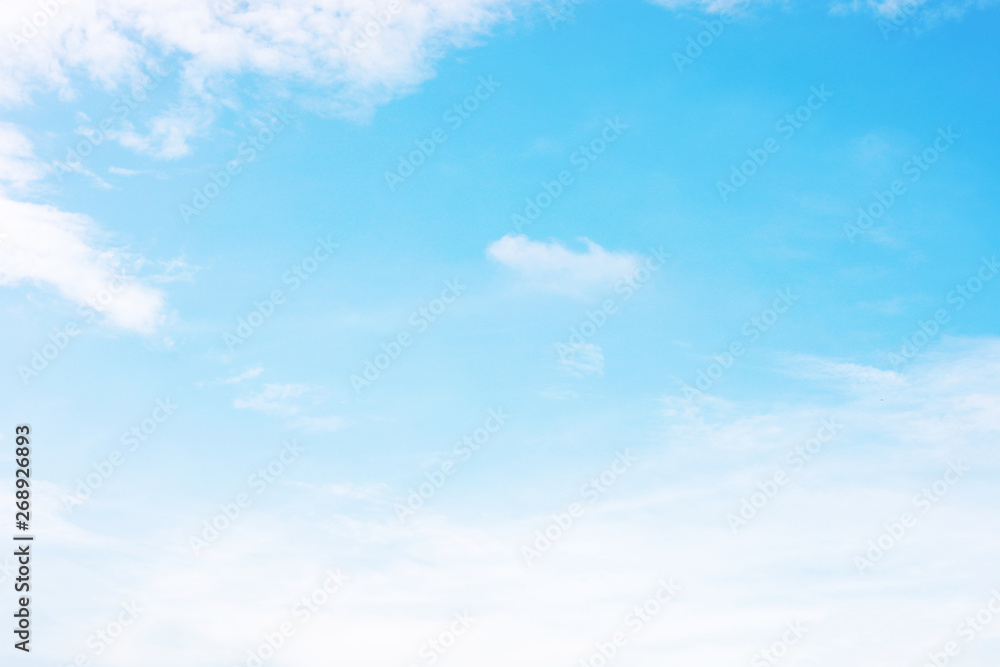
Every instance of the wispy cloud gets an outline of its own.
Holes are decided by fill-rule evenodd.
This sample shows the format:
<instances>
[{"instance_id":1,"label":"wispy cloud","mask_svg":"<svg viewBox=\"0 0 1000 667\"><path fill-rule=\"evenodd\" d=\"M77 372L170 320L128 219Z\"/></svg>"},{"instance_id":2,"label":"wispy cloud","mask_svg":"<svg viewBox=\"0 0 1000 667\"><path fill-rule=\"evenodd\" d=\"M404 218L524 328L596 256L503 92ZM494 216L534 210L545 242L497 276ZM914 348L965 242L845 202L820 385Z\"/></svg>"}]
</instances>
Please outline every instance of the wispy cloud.
<instances>
[{"instance_id":1,"label":"wispy cloud","mask_svg":"<svg viewBox=\"0 0 1000 667\"><path fill-rule=\"evenodd\" d=\"M263 372L263 367L258 366L249 369L235 376L219 381L220 384L238 384L249 379L255 378Z\"/></svg>"},{"instance_id":2,"label":"wispy cloud","mask_svg":"<svg viewBox=\"0 0 1000 667\"><path fill-rule=\"evenodd\" d=\"M86 216L64 212L54 207L0 198L0 232L3 236L3 251L0 255L0 284L11 285L26 282L53 286L64 298L103 314L115 326L142 333L151 333L165 320L164 294L122 274L134 275L134 271L142 262L141 258L93 240L99 234L95 223Z\"/></svg>"},{"instance_id":3,"label":"wispy cloud","mask_svg":"<svg viewBox=\"0 0 1000 667\"><path fill-rule=\"evenodd\" d=\"M817 380L843 382L851 386L884 389L888 387L897 387L904 382L903 376L896 372L852 362L838 361L811 355L796 354L785 357L784 365L788 373L794 377L815 379Z\"/></svg>"},{"instance_id":4,"label":"wispy cloud","mask_svg":"<svg viewBox=\"0 0 1000 667\"><path fill-rule=\"evenodd\" d=\"M156 283L193 282L195 276L201 268L199 267L190 265L181 257L170 260L156 263L159 272L150 276L149 281Z\"/></svg>"},{"instance_id":5,"label":"wispy cloud","mask_svg":"<svg viewBox=\"0 0 1000 667\"><path fill-rule=\"evenodd\" d=\"M33 145L17 127L8 123L0 124L0 285L15 285L25 283L54 287L63 298L102 314L115 327L149 334L166 320L163 292L144 284L134 276L148 260L139 255L112 245L93 220L87 216L63 211L53 206L14 200L8 197L4 185L23 192L32 183L42 178L47 171L34 155Z\"/></svg>"},{"instance_id":6,"label":"wispy cloud","mask_svg":"<svg viewBox=\"0 0 1000 667\"><path fill-rule=\"evenodd\" d=\"M46 166L35 156L33 144L18 126L7 122L0 122L0 182L4 182L22 190L28 183L41 179L46 174Z\"/></svg>"},{"instance_id":7,"label":"wispy cloud","mask_svg":"<svg viewBox=\"0 0 1000 667\"><path fill-rule=\"evenodd\" d=\"M151 667L173 665L216 654L216 646L257 647L262 628L277 627L329 566L342 567L354 580L282 654L295 665L327 665L331 643L355 665L407 664L417 646L440 633L456 609L472 609L480 628L457 648L454 657L481 666L573 664L621 627L623 617L652 594L661 578L675 579L682 591L635 634L629 625L618 657L638 665L661 664L664 654L685 665L739 664L779 640L787 622L800 621L807 629L806 639L793 648L797 660L819 666L889 664L903 656L914 662L942 645L954 627L991 598L1000 537L982 526L997 525L990 474L972 476L938 505L862 579L852 558L958 455L977 472L992 473L997 462L991 445L998 431L996 371L1000 360L1000 341L951 341L939 355L922 359L907 372L908 390L881 404L845 394L829 405L735 406L729 413L691 425L664 414L664 431L643 448L637 465L557 537L541 562L522 568L517 549L560 510L572 485L560 485L527 512L513 502L501 512L468 512L469 506L497 492L471 483L449 503L446 497L404 527L384 505L394 494L380 485L362 484L333 469L323 487L289 480L280 507L255 507L197 563L158 547L136 554L115 544L86 544L101 555L97 573L142 562L145 574L128 592L150 608L149 624L121 638L119 665L138 655ZM728 528L726 516L778 470L792 471L785 453L803 445L832 412L844 430L762 506L737 536ZM584 483L601 469L569 457L561 463ZM185 534L190 519L151 512L173 534ZM158 630L167 624L192 640L178 643ZM853 374L841 361L831 361L831 374ZM987 655L995 643L993 634L977 638ZM956 403L969 406L965 414L948 411ZM342 507L347 499L359 507L348 515ZM66 531L72 545L86 538ZM404 640L385 643L386 631ZM68 628L80 621L60 618ZM261 580L249 591L246 580Z\"/></svg>"},{"instance_id":8,"label":"wispy cloud","mask_svg":"<svg viewBox=\"0 0 1000 667\"><path fill-rule=\"evenodd\" d=\"M537 289L579 298L590 296L609 289L617 282L635 273L639 266L639 257L630 253L610 252L588 239L580 239L587 250L577 253L557 242L549 243L534 241L522 235L508 235L488 246L487 255L515 273L528 285Z\"/></svg>"},{"instance_id":9,"label":"wispy cloud","mask_svg":"<svg viewBox=\"0 0 1000 667\"><path fill-rule=\"evenodd\" d=\"M696 9L710 13L729 12L754 5L762 5L771 4L771 0L652 0L653 4L659 5L673 10L688 9Z\"/></svg>"},{"instance_id":10,"label":"wispy cloud","mask_svg":"<svg viewBox=\"0 0 1000 667\"><path fill-rule=\"evenodd\" d=\"M235 399L233 403L235 408L259 411L269 415L292 416L299 414L305 405L311 405L319 402L319 388L301 384L277 384L269 383L264 385L261 391L251 393L244 397Z\"/></svg>"},{"instance_id":11,"label":"wispy cloud","mask_svg":"<svg viewBox=\"0 0 1000 667\"><path fill-rule=\"evenodd\" d=\"M329 416L321 417L299 416L292 420L290 424L292 428L300 429L305 432L314 434L325 433L330 433L342 430L348 426L349 422L346 418L339 416Z\"/></svg>"},{"instance_id":12,"label":"wispy cloud","mask_svg":"<svg viewBox=\"0 0 1000 667\"><path fill-rule=\"evenodd\" d=\"M149 63L166 53L181 61L179 97L142 132L132 127L116 130L118 140L137 151L166 159L188 154L190 139L204 133L220 108L238 106L228 81L244 75L254 75L280 97L296 97L301 105L321 113L367 117L376 106L408 92L433 75L433 62L449 49L469 47L492 28L533 4L535 0L416 0L376 3L365 0L318 0L308 3L281 3L187 0L153 3L142 0L96 0L57 6L56 16L24 38L22 21L40 9L34 0L12 0L0 6L0 32L18 42L0 51L0 101L8 105L26 105L38 91L56 91L66 100L78 95L79 73L109 90L140 78Z\"/></svg>"},{"instance_id":13,"label":"wispy cloud","mask_svg":"<svg viewBox=\"0 0 1000 667\"><path fill-rule=\"evenodd\" d=\"M565 375L572 377L579 378L590 375L602 375L604 368L604 359L603 352L600 346L592 343L573 343L565 344L561 343L556 346L560 371Z\"/></svg>"}]
</instances>

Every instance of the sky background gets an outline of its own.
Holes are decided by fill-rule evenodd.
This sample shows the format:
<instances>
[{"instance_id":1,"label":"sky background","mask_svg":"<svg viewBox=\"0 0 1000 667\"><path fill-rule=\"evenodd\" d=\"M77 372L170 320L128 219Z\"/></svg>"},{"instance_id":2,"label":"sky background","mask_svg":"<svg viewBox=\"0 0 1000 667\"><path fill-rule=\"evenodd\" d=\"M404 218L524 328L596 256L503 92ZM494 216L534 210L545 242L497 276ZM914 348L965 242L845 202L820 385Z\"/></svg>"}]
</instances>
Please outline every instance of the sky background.
<instances>
[{"instance_id":1,"label":"sky background","mask_svg":"<svg viewBox=\"0 0 1000 667\"><path fill-rule=\"evenodd\" d=\"M280 666L601 665L597 647L620 630L627 638L608 665L922 665L954 640L953 665L993 665L1000 646L1000 615L970 634L962 625L998 596L1000 359L997 177L998 9L995 2L701 2L466 0L263 2L15 1L0 11L0 287L4 504L13 514L13 426L31 424L35 546L32 654L9 658L31 665L242 666L287 621L295 631L263 664ZM294 610L333 570L350 579L302 623ZM635 632L625 618L656 593L664 580L680 591ZM779 472L788 480L744 524L737 520L742 504ZM858 561L905 512L916 522L867 566ZM425 652L463 611L473 627L439 655ZM808 630L778 661L760 662L790 622ZM112 643L95 640L130 602L144 610ZM242 494L252 502L209 542L205 528ZM825 422L837 431L800 470L793 460ZM294 442L304 450L264 485L254 477ZM238 344L239 328L277 289L281 303ZM600 493L590 485L625 452L635 460ZM885 198L895 180L901 194L864 230L857 215ZM430 140L435 149L399 183L386 178ZM364 371L403 333L410 341L384 369ZM575 502L584 510L565 531L551 526ZM493 430L477 452L455 448L488 426ZM5 598L13 603L9 556L0 559ZM240 169L222 189L210 186L228 163ZM572 179L550 203L544 196L563 171ZM937 503L914 498L947 477ZM546 204L529 224L518 223L530 201ZM723 197L735 169L755 172ZM440 488L425 485L451 463Z\"/></svg>"}]
</instances>

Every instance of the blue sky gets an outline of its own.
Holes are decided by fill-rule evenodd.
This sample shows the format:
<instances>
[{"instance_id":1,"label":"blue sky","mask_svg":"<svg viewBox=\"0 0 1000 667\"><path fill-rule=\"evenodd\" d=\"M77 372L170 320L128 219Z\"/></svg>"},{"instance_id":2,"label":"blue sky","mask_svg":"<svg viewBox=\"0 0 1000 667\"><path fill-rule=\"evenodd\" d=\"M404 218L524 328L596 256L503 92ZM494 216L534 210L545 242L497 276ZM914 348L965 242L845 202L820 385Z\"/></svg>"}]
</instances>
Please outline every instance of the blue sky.
<instances>
[{"instance_id":1,"label":"blue sky","mask_svg":"<svg viewBox=\"0 0 1000 667\"><path fill-rule=\"evenodd\" d=\"M242 665L287 621L295 631L265 664L429 665L598 664L594 647L623 631L613 663L759 666L792 622L809 627L780 660L791 666L922 664L954 640L963 665L987 665L1000 644L1000 620L969 633L962 620L988 606L996 580L1000 339L997 311L997 7L992 2L550 2L475 0L204 3L93 0L61 4L11 2L0 14L0 269L6 444L18 423L33 425L38 546L35 665L69 665L79 656L106 665ZM665 579L681 590L634 633L625 614L654 596ZM321 588L331 570L349 579L301 625L295 602ZM133 601L145 610L99 653L92 638ZM447 651L423 651L462 611L477 619ZM773 482L775 491L750 518L739 509ZM865 554L888 530L892 544L877 561ZM221 513L228 526L210 541L204 530ZM929 510L914 498L942 479ZM898 539L890 531L906 512L916 519ZM368 46L352 47L366 25L376 35Z\"/></svg>"}]
</instances>

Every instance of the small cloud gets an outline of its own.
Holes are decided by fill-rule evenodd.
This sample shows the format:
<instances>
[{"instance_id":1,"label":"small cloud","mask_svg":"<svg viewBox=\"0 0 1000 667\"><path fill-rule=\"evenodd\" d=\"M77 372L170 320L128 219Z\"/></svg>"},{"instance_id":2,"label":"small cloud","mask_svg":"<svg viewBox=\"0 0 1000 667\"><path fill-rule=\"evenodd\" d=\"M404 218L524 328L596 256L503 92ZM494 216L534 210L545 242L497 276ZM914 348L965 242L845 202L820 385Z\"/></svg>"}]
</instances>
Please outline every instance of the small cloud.
<instances>
[{"instance_id":1,"label":"small cloud","mask_svg":"<svg viewBox=\"0 0 1000 667\"><path fill-rule=\"evenodd\" d=\"M576 391L565 389L549 389L542 392L541 396L552 400L563 401L570 401L580 399L580 394Z\"/></svg>"},{"instance_id":2,"label":"small cloud","mask_svg":"<svg viewBox=\"0 0 1000 667\"><path fill-rule=\"evenodd\" d=\"M744 6L750 4L749 0L651 0L656 4L672 10L695 9L703 11L707 13L714 13L731 12L738 8L744 8ZM756 4L762 4L768 0L757 0Z\"/></svg>"},{"instance_id":3,"label":"small cloud","mask_svg":"<svg viewBox=\"0 0 1000 667\"><path fill-rule=\"evenodd\" d=\"M245 398L236 398L233 404L236 409L248 409L262 412L269 415L292 416L299 414L302 408L300 404L303 399L313 404L319 402L317 395L318 388L300 384L265 384L263 391L251 394Z\"/></svg>"},{"instance_id":4,"label":"small cloud","mask_svg":"<svg viewBox=\"0 0 1000 667\"><path fill-rule=\"evenodd\" d=\"M335 415L314 416L306 414L315 406L325 401L327 397L324 388L300 384L280 384L270 383L263 385L263 389L234 400L233 406L238 409L254 410L272 416L288 418L287 427L315 434L336 432L349 426L349 419ZM238 384L258 376L262 371L262 367L254 367L237 376L222 381L217 384Z\"/></svg>"},{"instance_id":5,"label":"small cloud","mask_svg":"<svg viewBox=\"0 0 1000 667\"><path fill-rule=\"evenodd\" d=\"M84 167L82 163L78 161L62 162L56 160L51 167L51 170L57 173L68 172L76 173L87 177L93 181L93 184L102 189L113 189L113 186L101 177L92 171Z\"/></svg>"},{"instance_id":6,"label":"small cloud","mask_svg":"<svg viewBox=\"0 0 1000 667\"><path fill-rule=\"evenodd\" d=\"M217 384L224 384L228 385L241 383L246 380L254 378L262 374L263 368L259 366L251 368L236 376L218 381Z\"/></svg>"},{"instance_id":7,"label":"small cloud","mask_svg":"<svg viewBox=\"0 0 1000 667\"><path fill-rule=\"evenodd\" d=\"M571 377L580 378L590 375L603 375L604 365L604 359L601 347L592 343L577 343L565 344L559 343L556 347L559 358L559 368L563 374Z\"/></svg>"},{"instance_id":8,"label":"small cloud","mask_svg":"<svg viewBox=\"0 0 1000 667\"><path fill-rule=\"evenodd\" d=\"M892 27L886 27L884 35L898 29L922 31L933 28L947 20L961 20L967 12L977 9L984 9L996 2L992 0L964 0L957 2L950 0L864 0L845 0L832 6L831 13L839 15L861 12L870 12L883 21L891 22Z\"/></svg>"},{"instance_id":9,"label":"small cloud","mask_svg":"<svg viewBox=\"0 0 1000 667\"><path fill-rule=\"evenodd\" d=\"M865 390L878 390L906 383L904 377L896 372L849 362L841 362L814 356L801 354L789 357L786 363L789 375L801 378L845 382L854 389Z\"/></svg>"},{"instance_id":10,"label":"small cloud","mask_svg":"<svg viewBox=\"0 0 1000 667\"><path fill-rule=\"evenodd\" d=\"M149 170L135 170L117 167L112 166L108 168L109 173L116 175L125 176L134 176L139 175L145 173L149 173Z\"/></svg>"},{"instance_id":11,"label":"small cloud","mask_svg":"<svg viewBox=\"0 0 1000 667\"><path fill-rule=\"evenodd\" d=\"M186 282L193 282L196 274L201 268L188 265L183 258L176 258L165 262L159 262L161 269L160 273L149 277L150 281L157 283Z\"/></svg>"},{"instance_id":12,"label":"small cloud","mask_svg":"<svg viewBox=\"0 0 1000 667\"><path fill-rule=\"evenodd\" d=\"M877 1L873 3L876 12L887 18L896 18L903 15L914 12L917 8L924 4L926 0L885 0Z\"/></svg>"},{"instance_id":13,"label":"small cloud","mask_svg":"<svg viewBox=\"0 0 1000 667\"><path fill-rule=\"evenodd\" d=\"M546 291L582 299L597 291L609 289L617 282L634 274L639 267L639 256L626 253L610 252L588 239L581 239L587 249L582 252L575 252L556 242L548 243L533 241L522 235L508 235L488 246L488 256L518 274L531 286Z\"/></svg>"},{"instance_id":14,"label":"small cloud","mask_svg":"<svg viewBox=\"0 0 1000 667\"><path fill-rule=\"evenodd\" d=\"M45 173L45 165L35 157L33 145L17 126L11 123L0 122L0 182L6 182L22 188L29 183L41 179Z\"/></svg>"},{"instance_id":15,"label":"small cloud","mask_svg":"<svg viewBox=\"0 0 1000 667\"><path fill-rule=\"evenodd\" d=\"M301 416L293 420L289 425L293 428L300 429L308 433L330 433L341 430L347 426L349 422L346 418L338 416L314 417Z\"/></svg>"},{"instance_id":16,"label":"small cloud","mask_svg":"<svg viewBox=\"0 0 1000 667\"><path fill-rule=\"evenodd\" d=\"M174 159L186 156L191 152L189 141L204 132L214 118L213 113L207 109L190 104L180 107L149 121L150 129L147 134L139 134L129 122L124 130L112 130L107 133L110 138L117 141L124 147L160 159Z\"/></svg>"},{"instance_id":17,"label":"small cloud","mask_svg":"<svg viewBox=\"0 0 1000 667\"><path fill-rule=\"evenodd\" d=\"M378 502L391 495L392 489L389 485L383 482L361 485L354 484L350 482L340 483L331 483L316 485L300 481L290 482L297 486L318 492L326 496L341 498Z\"/></svg>"}]
</instances>

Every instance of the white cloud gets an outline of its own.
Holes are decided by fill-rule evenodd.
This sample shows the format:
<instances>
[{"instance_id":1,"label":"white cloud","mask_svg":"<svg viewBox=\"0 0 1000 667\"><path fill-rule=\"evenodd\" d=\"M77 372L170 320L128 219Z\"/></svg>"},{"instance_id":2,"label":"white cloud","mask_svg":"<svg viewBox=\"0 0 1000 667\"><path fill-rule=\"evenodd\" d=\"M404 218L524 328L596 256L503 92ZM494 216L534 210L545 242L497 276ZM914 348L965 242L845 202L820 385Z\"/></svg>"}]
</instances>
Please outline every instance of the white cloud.
<instances>
[{"instance_id":1,"label":"white cloud","mask_svg":"<svg viewBox=\"0 0 1000 667\"><path fill-rule=\"evenodd\" d=\"M808 355L799 354L790 356L784 361L790 376L839 383L844 383L853 390L879 393L896 389L904 385L905 378L897 372L850 362L844 362Z\"/></svg>"},{"instance_id":2,"label":"white cloud","mask_svg":"<svg viewBox=\"0 0 1000 667\"><path fill-rule=\"evenodd\" d=\"M32 143L15 124L0 121L0 182L6 182L18 188L23 188L29 183L43 177L45 173L45 165L35 157Z\"/></svg>"},{"instance_id":3,"label":"white cloud","mask_svg":"<svg viewBox=\"0 0 1000 667\"><path fill-rule=\"evenodd\" d=\"M237 384L249 379L259 376L263 371L263 367L258 366L249 369L238 375L219 381L219 384Z\"/></svg>"},{"instance_id":4,"label":"white cloud","mask_svg":"<svg viewBox=\"0 0 1000 667\"><path fill-rule=\"evenodd\" d=\"M165 320L163 294L126 275L133 272L145 263L144 259L95 241L101 234L96 224L87 216L65 212L52 206L11 200L0 186L0 285L14 285L25 282L52 285L64 298L103 314L115 326L143 333L150 333ZM45 168L35 157L32 144L15 125L0 122L0 183L23 191L45 174ZM166 266L166 278L182 267L174 261Z\"/></svg>"},{"instance_id":5,"label":"white cloud","mask_svg":"<svg viewBox=\"0 0 1000 667\"><path fill-rule=\"evenodd\" d=\"M134 170L130 169L111 166L108 169L109 173L116 175L129 177L139 175L144 173L148 173L147 170Z\"/></svg>"},{"instance_id":6,"label":"white cloud","mask_svg":"<svg viewBox=\"0 0 1000 667\"><path fill-rule=\"evenodd\" d=\"M849 392L818 405L735 406L696 425L667 416L636 445L640 460L577 520L533 566L526 568L520 550L574 500L577 488L610 462L621 442L608 442L608 458L596 467L584 456L563 457L551 463L571 479L538 485L527 504L521 492L531 471L520 465L496 484L479 483L475 467L459 471L444 492L403 526L386 501L406 487L385 490L378 475L362 480L327 457L320 487L295 480L306 475L306 461L284 475L280 492L249 509L197 558L185 553L185 540L219 509L213 499L192 515L138 497L126 510L158 529L152 536L129 534L129 545L75 527L94 519L62 512L41 525L57 527L64 539L44 557L68 612L52 622L52 641L39 650L72 657L79 649L74 640L108 623L87 615L113 612L120 600L138 599L148 611L104 657L109 665L238 665L285 621L295 621L291 607L316 588L328 568L340 568L352 579L274 656L274 663L310 667L329 664L333 651L351 666L405 665L417 660L418 647L447 628L455 611L469 610L476 623L445 657L452 664L548 666L577 664L619 629L629 638L614 660L630 667L677 664L701 667L744 664L780 638L786 622L803 620L809 632L787 657L788 665L876 667L919 662L950 639L959 623L985 606L997 584L998 526L996 433L1000 430L1000 340L947 341L917 359L906 373L906 388L879 402ZM939 477L952 457L963 459L974 469L863 577L854 569L853 558L904 510L914 511L910 498ZM831 413L844 428L735 535L725 517L778 468L791 472L785 453L804 443ZM661 577L672 577L683 590L638 632L622 624L626 614L652 596ZM994 665L1000 630L996 618L973 642L961 646L968 667ZM500 494L504 512L477 510ZM835 361L833 375L854 372ZM11 491L0 491L1 502L11 502Z\"/></svg>"},{"instance_id":7,"label":"white cloud","mask_svg":"<svg viewBox=\"0 0 1000 667\"><path fill-rule=\"evenodd\" d=\"M549 388L541 392L541 396L552 400L563 401L574 401L580 399L580 394L577 392L572 390L559 388Z\"/></svg>"},{"instance_id":8,"label":"white cloud","mask_svg":"<svg viewBox=\"0 0 1000 667\"><path fill-rule=\"evenodd\" d=\"M358 485L350 482L338 483L330 483L318 485L301 482L292 482L297 486L304 489L308 489L330 497L367 501L375 503L382 503L386 506L392 506L388 499L394 492L390 486L384 483L378 483L366 485Z\"/></svg>"},{"instance_id":9,"label":"white cloud","mask_svg":"<svg viewBox=\"0 0 1000 667\"><path fill-rule=\"evenodd\" d=\"M861 12L868 12L887 22L881 25L887 35L892 33L896 28L922 30L933 27L945 20L961 20L970 9L983 9L997 4L997 0L845 0L832 3L831 13L840 15Z\"/></svg>"},{"instance_id":10,"label":"white cloud","mask_svg":"<svg viewBox=\"0 0 1000 667\"><path fill-rule=\"evenodd\" d=\"M250 393L244 397L235 399L233 403L234 408L254 410L275 417L284 417L287 421L287 427L311 434L333 433L349 426L349 420L339 415L320 415L308 414L311 409L325 401L327 392L324 388L301 384L290 383L286 384L265 383L262 390ZM239 375L221 382L225 384L238 384L259 375L262 369L258 367L250 369Z\"/></svg>"},{"instance_id":11,"label":"white cloud","mask_svg":"<svg viewBox=\"0 0 1000 667\"><path fill-rule=\"evenodd\" d=\"M126 122L124 129L108 131L108 136L117 141L123 146L136 152L162 159L171 159L186 156L191 152L188 142L193 138L205 132L214 119L214 115L209 109L187 102L183 108L173 109L150 120L148 132L144 134L136 131L132 122Z\"/></svg>"},{"instance_id":12,"label":"white cloud","mask_svg":"<svg viewBox=\"0 0 1000 667\"><path fill-rule=\"evenodd\" d=\"M710 13L730 12L735 9L751 4L751 0L652 0L653 4L659 5L674 10L693 8L701 10ZM759 0L755 4L762 4ZM764 0L765 3L769 0Z\"/></svg>"},{"instance_id":13,"label":"white cloud","mask_svg":"<svg viewBox=\"0 0 1000 667\"><path fill-rule=\"evenodd\" d=\"M339 416L314 417L310 416L300 416L291 421L290 427L300 429L305 432L314 434L335 432L346 428L349 422L346 418Z\"/></svg>"},{"instance_id":14,"label":"white cloud","mask_svg":"<svg viewBox=\"0 0 1000 667\"><path fill-rule=\"evenodd\" d=\"M911 17L919 17L921 27L929 27L943 20L956 20L962 18L969 9L977 8L981 9L996 4L998 0L833 0L829 3L831 15L843 15L861 12L870 12L881 18L895 20L905 26ZM776 2L772 0L649 0L654 4L674 11L691 9L711 14L726 12L737 15L753 6L775 5L786 7L792 3L787 0Z\"/></svg>"},{"instance_id":15,"label":"white cloud","mask_svg":"<svg viewBox=\"0 0 1000 667\"><path fill-rule=\"evenodd\" d=\"M25 21L39 11L37 0L8 0L0 5L0 36L18 36L0 51L0 104L27 104L37 92L56 91L64 100L75 97L80 73L107 90L141 77L141 72L157 59L170 58L179 74L181 98L173 109L153 120L148 134L128 130L120 138L135 149L164 157L185 155L189 138L201 132L221 105L239 104L232 96L231 80L242 75L254 76L275 99L295 95L303 106L324 113L365 116L376 106L410 90L433 75L433 63L450 49L471 47L497 23L512 20L514 11L535 4L537 0L288 0L158 0L69 0L41 27L22 40Z\"/></svg>"},{"instance_id":16,"label":"white cloud","mask_svg":"<svg viewBox=\"0 0 1000 667\"><path fill-rule=\"evenodd\" d=\"M150 281L159 284L177 282L193 282L195 276L200 269L200 267L189 265L181 256L168 261L155 262L160 272L150 276Z\"/></svg>"},{"instance_id":17,"label":"white cloud","mask_svg":"<svg viewBox=\"0 0 1000 667\"><path fill-rule=\"evenodd\" d=\"M487 253L491 258L517 273L534 287L547 291L577 297L584 297L600 291L609 289L620 280L635 273L639 266L638 256L626 253L610 252L588 239L581 239L587 249L583 252L575 252L556 242L548 243L533 241L522 235L508 235L488 246Z\"/></svg>"},{"instance_id":18,"label":"white cloud","mask_svg":"<svg viewBox=\"0 0 1000 667\"><path fill-rule=\"evenodd\" d=\"M266 414L288 416L297 415L302 409L302 399L314 403L319 401L316 397L317 388L301 384L278 384L268 383L263 385L263 390L252 394L244 398L236 398L233 404L236 409L248 409L262 412Z\"/></svg>"},{"instance_id":19,"label":"white cloud","mask_svg":"<svg viewBox=\"0 0 1000 667\"><path fill-rule=\"evenodd\" d=\"M164 300L161 292L122 275L142 262L115 248L101 248L92 240L97 234L97 227L87 216L63 212L54 207L0 198L0 236L3 250L0 254L0 284L11 285L23 282L42 283L54 286L63 297L101 313L115 326L148 334L164 321Z\"/></svg>"},{"instance_id":20,"label":"white cloud","mask_svg":"<svg viewBox=\"0 0 1000 667\"><path fill-rule=\"evenodd\" d=\"M868 0L867 5L875 9L876 12L884 16L892 18L902 15L906 12L911 12L915 11L927 2L927 0Z\"/></svg>"}]
</instances>

